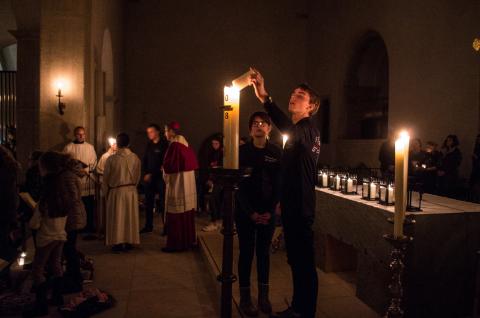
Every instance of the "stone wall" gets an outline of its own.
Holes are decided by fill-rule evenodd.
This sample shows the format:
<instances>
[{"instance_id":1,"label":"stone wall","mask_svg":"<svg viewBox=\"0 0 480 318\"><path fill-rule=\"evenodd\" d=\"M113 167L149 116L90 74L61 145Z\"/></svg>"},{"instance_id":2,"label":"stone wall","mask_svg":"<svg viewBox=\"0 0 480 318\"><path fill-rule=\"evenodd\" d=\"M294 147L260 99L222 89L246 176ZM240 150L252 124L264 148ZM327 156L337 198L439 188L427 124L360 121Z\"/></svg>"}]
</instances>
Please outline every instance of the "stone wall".
<instances>
[{"instance_id":1,"label":"stone wall","mask_svg":"<svg viewBox=\"0 0 480 318\"><path fill-rule=\"evenodd\" d=\"M447 0L409 1L384 1L327 0L311 2L308 32L308 51L307 72L309 81L331 99L331 128L332 143L323 147L321 157L323 162L352 164L356 162L378 163L376 156L381 141L343 141L345 96L344 87L348 66L358 40L368 31L376 31L382 36L387 48L389 59L389 127L410 128L412 135L426 141L431 140L441 143L447 134L453 133L459 136L463 153L462 174L466 177L470 168L470 156L479 126L479 68L480 56L472 50L472 41L479 34L480 24L478 17L480 2L464 0L451 2Z\"/></svg>"}]
</instances>

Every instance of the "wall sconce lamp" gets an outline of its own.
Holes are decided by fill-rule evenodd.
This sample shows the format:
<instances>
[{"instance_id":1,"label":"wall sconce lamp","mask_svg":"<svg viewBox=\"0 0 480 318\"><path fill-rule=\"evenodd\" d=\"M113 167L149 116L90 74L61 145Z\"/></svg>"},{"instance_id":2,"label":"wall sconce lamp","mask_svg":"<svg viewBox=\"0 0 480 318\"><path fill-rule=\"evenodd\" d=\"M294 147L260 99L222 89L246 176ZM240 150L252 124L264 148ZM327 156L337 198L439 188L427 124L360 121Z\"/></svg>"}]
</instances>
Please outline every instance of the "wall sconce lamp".
<instances>
[{"instance_id":1,"label":"wall sconce lamp","mask_svg":"<svg viewBox=\"0 0 480 318\"><path fill-rule=\"evenodd\" d=\"M63 87L64 89L64 85L63 81L58 81L56 84L56 86L58 90L58 92L56 96L58 99L58 106L57 104L59 114L62 115L64 115L64 111L66 107L66 104L60 100L63 97L62 92Z\"/></svg>"},{"instance_id":2,"label":"wall sconce lamp","mask_svg":"<svg viewBox=\"0 0 480 318\"><path fill-rule=\"evenodd\" d=\"M472 45L474 50L478 52L480 51L480 40L479 38L475 38Z\"/></svg>"}]
</instances>

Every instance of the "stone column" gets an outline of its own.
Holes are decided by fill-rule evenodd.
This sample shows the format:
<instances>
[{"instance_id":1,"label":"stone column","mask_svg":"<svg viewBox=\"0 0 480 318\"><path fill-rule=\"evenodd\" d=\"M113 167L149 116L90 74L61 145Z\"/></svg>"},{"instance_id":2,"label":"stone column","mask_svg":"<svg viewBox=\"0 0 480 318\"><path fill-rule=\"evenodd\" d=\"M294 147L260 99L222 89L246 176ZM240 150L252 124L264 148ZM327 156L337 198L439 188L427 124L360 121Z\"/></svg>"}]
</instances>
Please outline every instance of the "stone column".
<instances>
[{"instance_id":1,"label":"stone column","mask_svg":"<svg viewBox=\"0 0 480 318\"><path fill-rule=\"evenodd\" d=\"M16 97L17 143L17 158L25 169L28 162L28 158L31 152L39 147L39 121L40 99L40 43L38 30L13 30L9 32L17 39L18 48L17 53Z\"/></svg>"}]
</instances>

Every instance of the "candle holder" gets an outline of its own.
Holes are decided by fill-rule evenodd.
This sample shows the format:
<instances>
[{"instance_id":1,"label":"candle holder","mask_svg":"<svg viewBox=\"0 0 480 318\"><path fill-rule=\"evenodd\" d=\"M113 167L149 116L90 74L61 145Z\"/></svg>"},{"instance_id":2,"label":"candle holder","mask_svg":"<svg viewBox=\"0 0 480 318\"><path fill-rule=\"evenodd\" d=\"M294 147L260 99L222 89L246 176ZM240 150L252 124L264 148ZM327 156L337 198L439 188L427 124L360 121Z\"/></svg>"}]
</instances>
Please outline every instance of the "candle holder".
<instances>
[{"instance_id":1,"label":"candle holder","mask_svg":"<svg viewBox=\"0 0 480 318\"><path fill-rule=\"evenodd\" d=\"M355 175L346 175L342 177L341 182L341 189L342 193L348 195L352 195L357 194L357 176Z\"/></svg>"},{"instance_id":2,"label":"candle holder","mask_svg":"<svg viewBox=\"0 0 480 318\"><path fill-rule=\"evenodd\" d=\"M371 178L369 179L364 179L363 183L362 184L362 199L370 201L374 201L378 200L379 196L379 184L378 180Z\"/></svg>"},{"instance_id":3,"label":"candle holder","mask_svg":"<svg viewBox=\"0 0 480 318\"><path fill-rule=\"evenodd\" d=\"M332 178L331 183L329 181L329 186L331 190L336 191L341 191L341 180L342 176L340 174L336 174L334 178Z\"/></svg>"},{"instance_id":4,"label":"candle holder","mask_svg":"<svg viewBox=\"0 0 480 318\"><path fill-rule=\"evenodd\" d=\"M413 237L408 235L400 237L395 237L391 234L386 234L382 237L392 246L392 250L390 254L390 259L389 268L391 275L391 280L388 286L391 296L390 304L384 317L389 318L401 318L405 315L402 307L404 298L403 277L406 265L405 264L405 257L409 246L413 240ZM417 222L411 217L405 217L404 221L404 225L408 228ZM386 219L389 223L394 224L393 218ZM408 231L412 233L414 231Z\"/></svg>"},{"instance_id":5,"label":"candle holder","mask_svg":"<svg viewBox=\"0 0 480 318\"><path fill-rule=\"evenodd\" d=\"M328 187L330 190L334 190L335 187L335 183L336 173L332 171L330 171L328 175Z\"/></svg>"},{"instance_id":6,"label":"candle holder","mask_svg":"<svg viewBox=\"0 0 480 318\"><path fill-rule=\"evenodd\" d=\"M389 267L391 274L391 281L388 287L391 294L390 304L384 317L389 318L402 318L404 315L403 304L404 294L403 279L405 268L405 257L408 246L414 238L407 236L396 238L392 234L387 234L383 236L385 240L391 244L392 248Z\"/></svg>"},{"instance_id":7,"label":"candle holder","mask_svg":"<svg viewBox=\"0 0 480 318\"><path fill-rule=\"evenodd\" d=\"M393 184L387 181L388 182L381 183L380 186L380 190L379 203L383 205L390 206L396 205L395 204L395 188Z\"/></svg>"},{"instance_id":8,"label":"candle holder","mask_svg":"<svg viewBox=\"0 0 480 318\"><path fill-rule=\"evenodd\" d=\"M329 178L328 170L324 169L321 169L318 174L318 178L317 185L322 188L327 188L329 187L328 176Z\"/></svg>"},{"instance_id":9,"label":"candle holder","mask_svg":"<svg viewBox=\"0 0 480 318\"><path fill-rule=\"evenodd\" d=\"M217 280L221 282L221 317L232 317L232 285L237 279L236 275L233 272L233 238L235 234L233 214L235 205L235 193L238 188L239 182L251 175L251 168L241 169L232 169L214 168L209 171L215 176L215 180L223 187L223 229L221 232L224 237L223 242L223 248L222 269L221 273L217 276Z\"/></svg>"},{"instance_id":10,"label":"candle holder","mask_svg":"<svg viewBox=\"0 0 480 318\"><path fill-rule=\"evenodd\" d=\"M407 202L406 211L411 212L420 212L424 210L422 210L423 190L423 183L419 182L418 178L414 177L409 177L407 188ZM413 196L414 192L418 192L419 194L418 205L414 205L413 202Z\"/></svg>"}]
</instances>

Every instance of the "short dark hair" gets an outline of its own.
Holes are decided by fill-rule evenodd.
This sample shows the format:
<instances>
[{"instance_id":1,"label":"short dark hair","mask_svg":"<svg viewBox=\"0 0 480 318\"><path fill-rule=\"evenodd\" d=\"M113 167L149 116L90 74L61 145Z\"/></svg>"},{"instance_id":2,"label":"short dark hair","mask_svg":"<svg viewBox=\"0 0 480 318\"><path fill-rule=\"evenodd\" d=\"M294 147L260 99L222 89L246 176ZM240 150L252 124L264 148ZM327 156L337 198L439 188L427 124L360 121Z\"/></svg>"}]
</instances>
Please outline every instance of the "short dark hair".
<instances>
[{"instance_id":1,"label":"short dark hair","mask_svg":"<svg viewBox=\"0 0 480 318\"><path fill-rule=\"evenodd\" d=\"M78 130L84 130L85 132L85 127L81 126L76 126L73 131L74 133L75 134L76 134Z\"/></svg>"},{"instance_id":2,"label":"short dark hair","mask_svg":"<svg viewBox=\"0 0 480 318\"><path fill-rule=\"evenodd\" d=\"M129 138L128 134L124 133L121 133L117 135L116 140L117 146L120 148L124 148L128 146L130 142L130 138Z\"/></svg>"},{"instance_id":3,"label":"short dark hair","mask_svg":"<svg viewBox=\"0 0 480 318\"><path fill-rule=\"evenodd\" d=\"M257 117L260 118L266 123L270 126L271 124L271 119L269 115L265 112L263 112L259 111L252 114L249 119L248 126L249 124L249 129L251 129L255 118Z\"/></svg>"},{"instance_id":4,"label":"short dark hair","mask_svg":"<svg viewBox=\"0 0 480 318\"><path fill-rule=\"evenodd\" d=\"M460 144L459 140L457 136L458 135L451 134L446 137L444 142L443 145L444 149L446 147L447 141L448 139L452 139L453 145L451 146L456 147L460 145Z\"/></svg>"},{"instance_id":5,"label":"short dark hair","mask_svg":"<svg viewBox=\"0 0 480 318\"><path fill-rule=\"evenodd\" d=\"M312 116L316 114L320 106L320 97L319 95L309 84L305 83L301 83L294 88L296 89L300 89L308 93L309 95L310 100L310 104L314 104L314 107L310 113L309 115Z\"/></svg>"},{"instance_id":6,"label":"short dark hair","mask_svg":"<svg viewBox=\"0 0 480 318\"><path fill-rule=\"evenodd\" d=\"M160 131L160 127L156 124L155 123L151 123L146 127L149 128L153 128L157 130L158 131Z\"/></svg>"}]
</instances>

